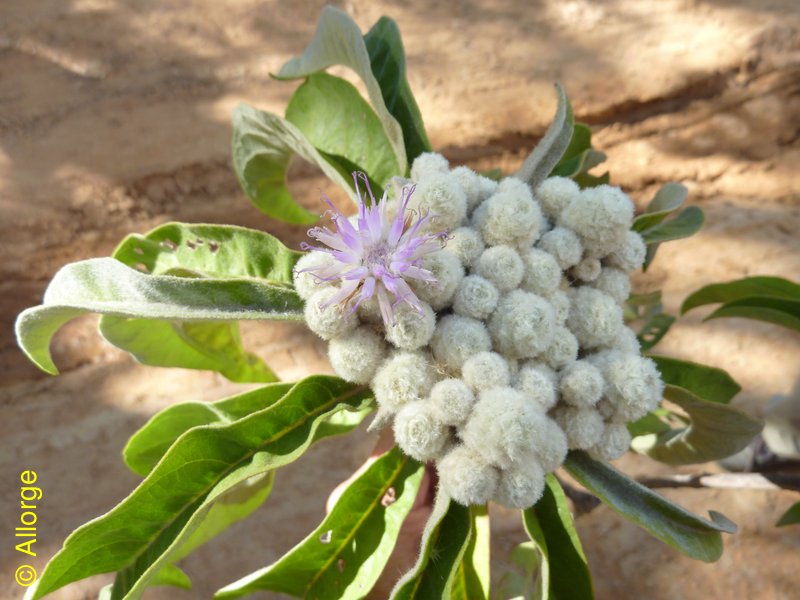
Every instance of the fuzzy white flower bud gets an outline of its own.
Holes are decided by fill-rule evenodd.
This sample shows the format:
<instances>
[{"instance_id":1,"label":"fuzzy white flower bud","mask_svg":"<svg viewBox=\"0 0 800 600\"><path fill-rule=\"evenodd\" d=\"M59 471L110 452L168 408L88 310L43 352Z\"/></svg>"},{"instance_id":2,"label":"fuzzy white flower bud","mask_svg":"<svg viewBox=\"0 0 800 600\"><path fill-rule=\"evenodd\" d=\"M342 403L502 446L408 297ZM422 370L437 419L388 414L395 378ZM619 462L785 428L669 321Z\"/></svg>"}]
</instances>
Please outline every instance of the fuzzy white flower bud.
<instances>
[{"instance_id":1,"label":"fuzzy white flower bud","mask_svg":"<svg viewBox=\"0 0 800 600\"><path fill-rule=\"evenodd\" d=\"M579 263L583 254L583 249L580 239L572 230L562 227L556 227L543 235L537 245L541 249L549 253L555 258L561 269L567 269Z\"/></svg>"},{"instance_id":2,"label":"fuzzy white flower bud","mask_svg":"<svg viewBox=\"0 0 800 600\"><path fill-rule=\"evenodd\" d=\"M433 218L422 229L426 231L438 231L457 227L466 216L467 201L464 192L456 180L448 173L432 173L424 176L418 181L416 189L409 202L409 208L417 210L423 214L429 212Z\"/></svg>"},{"instance_id":3,"label":"fuzzy white flower bud","mask_svg":"<svg viewBox=\"0 0 800 600\"><path fill-rule=\"evenodd\" d=\"M621 246L632 223L634 209L631 200L618 188L606 185L582 190L577 198L566 207L561 215L560 224L571 229L581 237L586 250L598 256L603 256Z\"/></svg>"},{"instance_id":4,"label":"fuzzy white flower bud","mask_svg":"<svg viewBox=\"0 0 800 600\"><path fill-rule=\"evenodd\" d=\"M517 509L526 509L536 504L542 495L545 485L545 473L533 455L512 468L501 472L498 486L494 496L496 502L508 508Z\"/></svg>"},{"instance_id":5,"label":"fuzzy white flower bud","mask_svg":"<svg viewBox=\"0 0 800 600\"><path fill-rule=\"evenodd\" d=\"M525 290L543 296L548 296L558 289L562 273L556 259L550 254L537 248L531 248L521 252L521 256L525 269L521 287Z\"/></svg>"},{"instance_id":6,"label":"fuzzy white flower bud","mask_svg":"<svg viewBox=\"0 0 800 600\"><path fill-rule=\"evenodd\" d=\"M535 192L535 196L541 206L543 212L550 220L557 221L564 210L569 204L579 196L580 192L579 186L571 179L564 177L550 177L541 183Z\"/></svg>"},{"instance_id":7,"label":"fuzzy white flower bud","mask_svg":"<svg viewBox=\"0 0 800 600\"><path fill-rule=\"evenodd\" d=\"M599 441L604 431L605 427L602 417L596 409L590 408L580 408L563 405L553 410L553 417L566 435L569 449L589 449Z\"/></svg>"},{"instance_id":8,"label":"fuzzy white flower bud","mask_svg":"<svg viewBox=\"0 0 800 600\"><path fill-rule=\"evenodd\" d=\"M463 445L459 445L450 450L437 464L440 489L457 503L467 506L485 504L494 496L497 488L499 477L498 471L483 460L479 455L469 448Z\"/></svg>"},{"instance_id":9,"label":"fuzzy white flower bud","mask_svg":"<svg viewBox=\"0 0 800 600\"><path fill-rule=\"evenodd\" d=\"M641 347L635 332L627 326L624 326L616 340L607 348L620 351L626 354L633 354L638 355L641 351Z\"/></svg>"},{"instance_id":10,"label":"fuzzy white flower bud","mask_svg":"<svg viewBox=\"0 0 800 600\"><path fill-rule=\"evenodd\" d=\"M428 395L436 379L435 372L427 355L421 352L396 351L380 366L371 385L376 400L380 407L391 412L396 411L405 404L418 400Z\"/></svg>"},{"instance_id":11,"label":"fuzzy white flower bud","mask_svg":"<svg viewBox=\"0 0 800 600\"><path fill-rule=\"evenodd\" d=\"M398 412L395 418L393 427L396 441L404 453L420 461L429 461L440 457L450 438L449 430L437 417L432 405L425 401L415 401L404 405Z\"/></svg>"},{"instance_id":12,"label":"fuzzy white flower bud","mask_svg":"<svg viewBox=\"0 0 800 600\"><path fill-rule=\"evenodd\" d=\"M520 368L516 378L515 388L523 392L529 400L534 402L542 411L547 411L555 405L557 400L556 386L557 376L555 371L542 363L527 360Z\"/></svg>"},{"instance_id":13,"label":"fuzzy white flower bud","mask_svg":"<svg viewBox=\"0 0 800 600\"><path fill-rule=\"evenodd\" d=\"M498 186L498 182L483 175L479 175L480 194L480 198L479 203L484 201L494 194L497 190Z\"/></svg>"},{"instance_id":14,"label":"fuzzy white flower bud","mask_svg":"<svg viewBox=\"0 0 800 600\"><path fill-rule=\"evenodd\" d=\"M386 339L397 348L408 350L416 350L428 344L434 332L436 320L433 310L427 303L421 302L421 306L423 310L422 314L418 313L414 308L406 303L394 310L395 324L386 328Z\"/></svg>"},{"instance_id":15,"label":"fuzzy white flower bud","mask_svg":"<svg viewBox=\"0 0 800 600\"><path fill-rule=\"evenodd\" d=\"M485 249L485 245L479 233L474 229L470 227L460 227L452 232L450 238L447 243L447 250L456 255L464 267L471 267Z\"/></svg>"},{"instance_id":16,"label":"fuzzy white flower bud","mask_svg":"<svg viewBox=\"0 0 800 600\"><path fill-rule=\"evenodd\" d=\"M560 373L559 390L564 401L574 406L588 408L593 407L600 399L603 394L605 383L601 372L596 366L585 360L579 360L565 367Z\"/></svg>"},{"instance_id":17,"label":"fuzzy white flower bud","mask_svg":"<svg viewBox=\"0 0 800 600\"><path fill-rule=\"evenodd\" d=\"M572 270L573 275L582 281L587 282L594 281L600 275L601 269L601 264L598 258L591 256L585 256Z\"/></svg>"},{"instance_id":18,"label":"fuzzy white flower bud","mask_svg":"<svg viewBox=\"0 0 800 600\"><path fill-rule=\"evenodd\" d=\"M578 342L574 335L566 327L560 326L555 326L551 344L543 352L542 357L547 364L555 369L559 369L575 361L578 353Z\"/></svg>"},{"instance_id":19,"label":"fuzzy white flower bud","mask_svg":"<svg viewBox=\"0 0 800 600\"><path fill-rule=\"evenodd\" d=\"M637 420L658 406L662 398L664 386L657 368L652 360L637 355L629 354L615 353L609 358L605 372L607 384L606 395L616 407L614 417L615 421L629 422Z\"/></svg>"},{"instance_id":20,"label":"fuzzy white flower bud","mask_svg":"<svg viewBox=\"0 0 800 600\"><path fill-rule=\"evenodd\" d=\"M561 466L566 458L569 449L566 434L555 420L546 416L543 421L538 439L533 451L537 457L540 464L546 473L552 472Z\"/></svg>"},{"instance_id":21,"label":"fuzzy white flower bud","mask_svg":"<svg viewBox=\"0 0 800 600\"><path fill-rule=\"evenodd\" d=\"M469 213L477 206L481 199L481 183L477 174L466 166L459 166L452 170L450 173L453 178L460 186L465 193L467 212Z\"/></svg>"},{"instance_id":22,"label":"fuzzy white flower bud","mask_svg":"<svg viewBox=\"0 0 800 600\"><path fill-rule=\"evenodd\" d=\"M484 240L489 246L506 244L522 248L529 247L538 239L543 219L539 206L534 200L528 185L513 178L506 178L499 184L497 192L481 204L473 214L473 224L479 229Z\"/></svg>"},{"instance_id":23,"label":"fuzzy white flower bud","mask_svg":"<svg viewBox=\"0 0 800 600\"><path fill-rule=\"evenodd\" d=\"M630 278L627 272L614 267L604 267L597 279L593 282L592 287L601 290L613 298L617 303L621 304L625 302L630 295L631 287Z\"/></svg>"},{"instance_id":24,"label":"fuzzy white flower bud","mask_svg":"<svg viewBox=\"0 0 800 600\"><path fill-rule=\"evenodd\" d=\"M346 308L343 311L339 305L333 305L323 308L321 306L339 291L334 287L328 287L315 292L306 302L304 310L305 322L311 330L325 340L341 335L355 328L358 322L355 313Z\"/></svg>"},{"instance_id":25,"label":"fuzzy white flower bud","mask_svg":"<svg viewBox=\"0 0 800 600\"><path fill-rule=\"evenodd\" d=\"M427 255L422 259L421 264L423 268L429 270L437 281L432 283L414 280L408 283L419 299L429 303L434 310L440 310L450 303L464 275L464 269L458 258L452 253L446 250L441 250Z\"/></svg>"},{"instance_id":26,"label":"fuzzy white flower bud","mask_svg":"<svg viewBox=\"0 0 800 600\"><path fill-rule=\"evenodd\" d=\"M318 251L312 251L303 255L297 262L293 271L293 277L295 289L302 299L308 301L313 294L327 287L332 287L334 283L321 280L315 275L310 272L299 272L305 269L314 268L331 265L334 260L330 254Z\"/></svg>"},{"instance_id":27,"label":"fuzzy white flower bud","mask_svg":"<svg viewBox=\"0 0 800 600\"><path fill-rule=\"evenodd\" d=\"M479 257L474 268L474 273L490 281L502 293L508 292L518 287L523 277L525 270L523 262L520 256L511 246L503 245L498 245L486 249Z\"/></svg>"},{"instance_id":28,"label":"fuzzy white flower bud","mask_svg":"<svg viewBox=\"0 0 800 600\"><path fill-rule=\"evenodd\" d=\"M336 374L346 381L361 384L368 384L383 361L386 351L386 345L381 337L367 327L362 327L357 328L350 333L334 338L329 343L328 351L331 364Z\"/></svg>"},{"instance_id":29,"label":"fuzzy white flower bud","mask_svg":"<svg viewBox=\"0 0 800 600\"><path fill-rule=\"evenodd\" d=\"M411 169L411 177L413 181L418 182L426 175L437 173L447 173L449 169L449 162L443 155L431 152L427 152L419 155L413 162Z\"/></svg>"},{"instance_id":30,"label":"fuzzy white flower bud","mask_svg":"<svg viewBox=\"0 0 800 600\"><path fill-rule=\"evenodd\" d=\"M640 234L634 231L628 230L621 245L614 250L607 258L608 263L625 271L630 271L638 269L642 266L645 260L647 249L644 241Z\"/></svg>"},{"instance_id":31,"label":"fuzzy white flower bud","mask_svg":"<svg viewBox=\"0 0 800 600\"><path fill-rule=\"evenodd\" d=\"M373 295L372 297L360 303L356 311L359 319L362 323L379 324L383 327L383 319L381 314L377 296Z\"/></svg>"},{"instance_id":32,"label":"fuzzy white flower bud","mask_svg":"<svg viewBox=\"0 0 800 600\"><path fill-rule=\"evenodd\" d=\"M518 289L511 292L501 299L489 323L489 330L498 351L512 358L523 358L534 357L546 349L552 341L555 327L555 315L552 305L540 296Z\"/></svg>"},{"instance_id":33,"label":"fuzzy white flower bud","mask_svg":"<svg viewBox=\"0 0 800 600\"><path fill-rule=\"evenodd\" d=\"M476 275L471 275L464 278L456 293L453 303L453 309L457 314L481 320L486 319L494 310L499 299L499 290L488 280Z\"/></svg>"},{"instance_id":34,"label":"fuzzy white flower bud","mask_svg":"<svg viewBox=\"0 0 800 600\"><path fill-rule=\"evenodd\" d=\"M555 315L555 320L557 324L564 324L568 318L571 306L571 300L568 293L559 289L558 289L551 293L544 296L545 298L553 306Z\"/></svg>"},{"instance_id":35,"label":"fuzzy white flower bud","mask_svg":"<svg viewBox=\"0 0 800 600\"><path fill-rule=\"evenodd\" d=\"M589 349L611 344L617 337L624 326L622 310L612 297L596 289L585 286L576 289L571 299L570 313L567 321L567 325L578 340L582 348Z\"/></svg>"},{"instance_id":36,"label":"fuzzy white flower bud","mask_svg":"<svg viewBox=\"0 0 800 600\"><path fill-rule=\"evenodd\" d=\"M491 349L491 340L483 322L473 319L457 315L448 315L441 319L437 325L430 345L433 351L435 358L447 368L453 371L459 370L468 358L482 351L487 351Z\"/></svg>"},{"instance_id":37,"label":"fuzzy white flower bud","mask_svg":"<svg viewBox=\"0 0 800 600\"><path fill-rule=\"evenodd\" d=\"M611 423L606 425L603 433L599 441L589 449L589 454L596 459L606 461L615 460L627 452L631 441L631 436L625 424L621 423Z\"/></svg>"},{"instance_id":38,"label":"fuzzy white flower bud","mask_svg":"<svg viewBox=\"0 0 800 600\"><path fill-rule=\"evenodd\" d=\"M494 352L479 352L466 360L462 368L463 379L470 387L478 391L496 387L505 387L509 385L510 377L510 370L507 361L500 355Z\"/></svg>"},{"instance_id":39,"label":"fuzzy white flower bud","mask_svg":"<svg viewBox=\"0 0 800 600\"><path fill-rule=\"evenodd\" d=\"M466 383L460 379L451 378L442 380L436 383L431 390L430 401L440 421L446 425L455 426L461 426L467 419L472 409L475 399L474 393Z\"/></svg>"}]
</instances>

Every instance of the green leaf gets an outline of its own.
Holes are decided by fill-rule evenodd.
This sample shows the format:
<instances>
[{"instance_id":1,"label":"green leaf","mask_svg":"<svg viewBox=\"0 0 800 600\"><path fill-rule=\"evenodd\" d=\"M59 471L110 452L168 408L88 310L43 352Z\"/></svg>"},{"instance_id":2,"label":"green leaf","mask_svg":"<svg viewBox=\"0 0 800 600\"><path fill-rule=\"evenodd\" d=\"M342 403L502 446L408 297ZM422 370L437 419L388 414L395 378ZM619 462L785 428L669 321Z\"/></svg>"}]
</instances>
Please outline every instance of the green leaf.
<instances>
[{"instance_id":1,"label":"green leaf","mask_svg":"<svg viewBox=\"0 0 800 600\"><path fill-rule=\"evenodd\" d=\"M741 389L737 382L724 370L706 365L658 355L649 356L656 364L664 382L669 385L682 388L701 399L726 405Z\"/></svg>"},{"instance_id":2,"label":"green leaf","mask_svg":"<svg viewBox=\"0 0 800 600\"><path fill-rule=\"evenodd\" d=\"M214 503L239 484L257 475L269 472L298 458L313 442L316 430L327 417L341 410L361 410L369 404L369 390L332 377L314 376L297 383L278 402L231 423L194 427L181 436L135 490L111 511L79 528L68 537L60 551L50 560L35 587L29 588L27 600L35 600L68 583L100 573L118 571L113 593L113 598L137 598L159 570L171 560L203 520Z\"/></svg>"},{"instance_id":3,"label":"green leaf","mask_svg":"<svg viewBox=\"0 0 800 600\"><path fill-rule=\"evenodd\" d=\"M800 502L797 502L788 509L780 518L776 524L776 527L782 527L786 526L793 525L800 523Z\"/></svg>"},{"instance_id":4,"label":"green leaf","mask_svg":"<svg viewBox=\"0 0 800 600\"><path fill-rule=\"evenodd\" d=\"M741 298L727 303L717 309L704 320L735 317L753 319L778 325L796 331L800 331L800 300L791 300L780 298L764 297Z\"/></svg>"},{"instance_id":5,"label":"green leaf","mask_svg":"<svg viewBox=\"0 0 800 600\"><path fill-rule=\"evenodd\" d=\"M381 123L394 152L397 164L405 166L408 161L406 154L401 126L387 108L380 85L373 74L370 56L363 36L357 24L344 12L331 6L326 6L321 14L314 37L302 56L292 58L282 67L277 75L277 79L297 79L325 69L333 65L343 65L353 70L362 80L366 87L370 101Z\"/></svg>"},{"instance_id":6,"label":"green leaf","mask_svg":"<svg viewBox=\"0 0 800 600\"><path fill-rule=\"evenodd\" d=\"M246 319L263 320L302 320L303 302L292 288L255 279L190 279L164 275L146 275L111 258L102 258L83 261L67 265L57 272L47 289L41 306L27 309L17 317L16 334L19 345L32 361L43 370L51 374L58 374L48 348L51 338L62 325L74 318L85 313L99 313L128 318L132 317L184 321L225 321Z\"/></svg>"},{"instance_id":7,"label":"green leaf","mask_svg":"<svg viewBox=\"0 0 800 600\"><path fill-rule=\"evenodd\" d=\"M215 598L236 598L262 590L276 591L298 597L313 599L333 598L346 599L362 598L370 591L380 575L394 548L402 523L413 505L424 471L424 466L406 456L396 446L375 461L346 488L330 513L311 534L276 562L221 589L215 594Z\"/></svg>"},{"instance_id":8,"label":"green leaf","mask_svg":"<svg viewBox=\"0 0 800 600\"><path fill-rule=\"evenodd\" d=\"M151 586L171 586L189 590L192 586L191 581L187 574L178 567L174 565L166 565L153 579ZM108 584L108 598L111 598L111 590L114 584Z\"/></svg>"},{"instance_id":9,"label":"green leaf","mask_svg":"<svg viewBox=\"0 0 800 600\"><path fill-rule=\"evenodd\" d=\"M646 530L658 539L692 558L711 563L719 559L723 550L721 532L735 533L736 525L720 513L710 511L710 521L696 516L629 478L611 466L594 460L583 451L570 451L564 466L568 472L583 486L620 515Z\"/></svg>"},{"instance_id":10,"label":"green leaf","mask_svg":"<svg viewBox=\"0 0 800 600\"><path fill-rule=\"evenodd\" d=\"M646 244L651 245L684 238L692 236L700 230L704 222L704 216L702 211L699 207L691 206L678 213L674 218L663 221L656 225L642 231L641 234Z\"/></svg>"},{"instance_id":11,"label":"green leaf","mask_svg":"<svg viewBox=\"0 0 800 600\"><path fill-rule=\"evenodd\" d=\"M653 348L666 334L675 321L675 317L664 313L657 313L650 317L637 335L637 339L641 347L641 351L645 352Z\"/></svg>"},{"instance_id":12,"label":"green leaf","mask_svg":"<svg viewBox=\"0 0 800 600\"><path fill-rule=\"evenodd\" d=\"M239 181L246 194L261 211L271 217L297 224L310 224L319 220L319 214L308 211L298 204L291 195L286 184L286 176L290 161L295 154L320 168L327 177L344 190L355 200L348 172L336 163L329 160L316 150L295 125L273 114L261 111L241 103L233 111L233 165Z\"/></svg>"},{"instance_id":13,"label":"green leaf","mask_svg":"<svg viewBox=\"0 0 800 600\"><path fill-rule=\"evenodd\" d=\"M696 307L709 304L724 303L752 297L763 297L780 298L796 301L800 299L800 285L783 278L763 276L755 276L723 283L708 285L693 293L685 299L681 307L682 314Z\"/></svg>"},{"instance_id":14,"label":"green leaf","mask_svg":"<svg viewBox=\"0 0 800 600\"><path fill-rule=\"evenodd\" d=\"M471 535L470 509L452 501L444 494L438 494L433 509L422 535L420 555L414 567L399 580L392 591L391 600L449 598L463 557L469 544Z\"/></svg>"},{"instance_id":15,"label":"green leaf","mask_svg":"<svg viewBox=\"0 0 800 600\"><path fill-rule=\"evenodd\" d=\"M525 600L541 600L546 597L544 590L549 588L549 564L545 564L536 544L532 542L523 542L516 546L510 554L509 560L511 569L505 572L500 581L498 592L499 597L504 599ZM529 536L537 535L544 543L543 535L538 527L538 523L531 523L531 530L527 530ZM542 575L545 569L548 569L547 581L544 581Z\"/></svg>"},{"instance_id":16,"label":"green leaf","mask_svg":"<svg viewBox=\"0 0 800 600\"><path fill-rule=\"evenodd\" d=\"M421 115L406 77L406 65L404 51L399 29L394 20L385 16L380 18L364 37L365 42L371 65L371 70L379 85L383 99L389 112L396 118L402 129L407 159L409 165L421 153L431 151L432 147L425 131Z\"/></svg>"},{"instance_id":17,"label":"green leaf","mask_svg":"<svg viewBox=\"0 0 800 600\"><path fill-rule=\"evenodd\" d=\"M490 596L490 525L488 511L486 505L470 506L471 532L470 539L454 581L451 596L451 600L461 599L466 600L487 600Z\"/></svg>"},{"instance_id":18,"label":"green leaf","mask_svg":"<svg viewBox=\"0 0 800 600\"><path fill-rule=\"evenodd\" d=\"M354 86L343 79L323 73L310 74L293 95L286 110L286 118L295 125L318 150L328 157L333 156L357 167L382 188L375 192L380 194L391 178L405 173L405 165L399 165L379 120L372 108L364 101Z\"/></svg>"},{"instance_id":19,"label":"green leaf","mask_svg":"<svg viewBox=\"0 0 800 600\"><path fill-rule=\"evenodd\" d=\"M569 598L579 600L593 598L592 581L585 555L582 548L565 495L557 479L551 474L546 477L546 486L542 497L535 506L522 511L523 521L526 531L536 545L543 558L540 570L541 590L543 599Z\"/></svg>"},{"instance_id":20,"label":"green leaf","mask_svg":"<svg viewBox=\"0 0 800 600\"><path fill-rule=\"evenodd\" d=\"M587 125L580 123L574 123L572 136L569 145L558 163L549 176L556 176L569 177L577 180L581 177L587 177L591 179L600 179L587 174L589 170L605 161L606 157L604 153L594 150L591 145L592 130ZM593 187L590 185L582 185L582 187Z\"/></svg>"},{"instance_id":21,"label":"green leaf","mask_svg":"<svg viewBox=\"0 0 800 600\"><path fill-rule=\"evenodd\" d=\"M658 409L647 414L643 417L633 422L627 423L627 427L632 437L636 437L651 434L658 434L670 431L670 425L662 420L661 416L668 412L664 409Z\"/></svg>"},{"instance_id":22,"label":"green leaf","mask_svg":"<svg viewBox=\"0 0 800 600\"><path fill-rule=\"evenodd\" d=\"M535 190L538 186L551 172L561 159L568 147L572 137L574 124L572 109L563 87L559 84L555 84L558 104L554 119L542 139L527 158L515 176L527 183Z\"/></svg>"},{"instance_id":23,"label":"green leaf","mask_svg":"<svg viewBox=\"0 0 800 600\"><path fill-rule=\"evenodd\" d=\"M688 189L681 184L670 182L661 187L647 207L645 213L636 217L633 223L632 229L637 232L642 232L651 228L657 225L663 221L682 205L688 195Z\"/></svg>"}]
</instances>

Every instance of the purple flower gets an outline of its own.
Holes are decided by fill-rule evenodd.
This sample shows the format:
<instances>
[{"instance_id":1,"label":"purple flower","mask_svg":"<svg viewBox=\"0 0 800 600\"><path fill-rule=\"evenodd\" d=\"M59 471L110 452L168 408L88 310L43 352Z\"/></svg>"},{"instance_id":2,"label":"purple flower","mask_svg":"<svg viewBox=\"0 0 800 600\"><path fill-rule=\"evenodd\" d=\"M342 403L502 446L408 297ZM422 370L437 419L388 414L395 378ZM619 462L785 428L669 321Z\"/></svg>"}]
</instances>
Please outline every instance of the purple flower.
<instances>
[{"instance_id":1,"label":"purple flower","mask_svg":"<svg viewBox=\"0 0 800 600\"><path fill-rule=\"evenodd\" d=\"M337 230L332 231L326 227L313 227L307 234L326 246L312 246L306 243L300 245L305 250L315 250L327 253L335 259L331 264L303 269L323 281L341 281L341 289L320 307L338 305L343 308L352 302L352 312L363 302L376 295L384 323L388 327L394 324L394 309L404 302L422 314L422 305L406 281L417 280L433 284L438 283L432 273L420 266L424 255L441 250L447 234L443 231L436 233L424 233L419 230L432 218L427 214L417 214L407 207L416 186L403 186L395 217L388 215L389 203L385 192L380 203L375 200L365 173L355 172L353 176L359 205L356 226L325 197L326 202L332 208L328 212ZM359 179L363 182L367 193L362 196L359 186Z\"/></svg>"}]
</instances>

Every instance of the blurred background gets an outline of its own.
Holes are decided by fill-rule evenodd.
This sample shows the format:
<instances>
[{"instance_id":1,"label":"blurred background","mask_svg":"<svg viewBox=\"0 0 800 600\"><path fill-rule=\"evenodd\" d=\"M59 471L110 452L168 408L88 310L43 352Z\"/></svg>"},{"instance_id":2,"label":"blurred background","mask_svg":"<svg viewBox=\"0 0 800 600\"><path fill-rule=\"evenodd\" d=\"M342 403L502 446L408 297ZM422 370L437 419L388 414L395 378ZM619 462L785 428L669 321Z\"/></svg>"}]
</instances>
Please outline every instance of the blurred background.
<instances>
[{"instance_id":1,"label":"blurred background","mask_svg":"<svg viewBox=\"0 0 800 600\"><path fill-rule=\"evenodd\" d=\"M20 560L10 540L18 515L18 473L33 468L44 490L35 565L40 570L72 529L118 503L138 483L119 456L127 438L156 411L177 401L218 399L241 388L213 374L142 367L97 337L94 318L78 319L59 333L52 349L63 374L56 379L38 372L15 347L11 328L17 312L39 302L47 282L64 262L109 254L126 232L142 232L169 220L230 223L265 229L296 247L305 230L270 221L247 202L230 167L231 109L241 101L281 114L297 83L280 83L269 77L310 41L323 2L235 0L2 0L0 8L0 446L0 597L22 597L10 575ZM762 273L800 280L800 4L795 0L670 0L448 1L436 2L382 0L336 3L366 30L384 13L400 25L408 60L408 76L434 146L456 164L513 171L542 134L554 111L553 81L563 82L579 120L594 126L596 147L608 154L612 179L644 206L661 183L678 180L690 188L689 200L705 210L706 226L697 237L664 245L650 271L634 280L637 292L663 288L666 311L675 314L685 295L706 284ZM601 506L577 521L600 598L796 598L800 529L772 527L797 494L776 491L679 489L663 492L693 511L720 510L739 524L740 534L726 538L726 552L717 564L691 562ZM278 474L276 490L261 510L183 562L196 587L192 592L152 590L151 598L204 598L223 585L273 561L318 524L328 492L362 462L375 440L363 432L326 442ZM703 323L700 309L680 319L656 350L727 369L744 388L734 403L759 416L772 395L789 393L800 374L800 337L773 326L734 319ZM298 325L245 326L245 342L287 380L329 370L323 344ZM502 574L509 550L524 538L515 513L493 510L493 563L496 577ZM291 170L293 191L306 207L317 209L321 190L332 193L330 182L302 163ZM617 464L632 475L684 472L629 454ZM72 599L93 597L110 576L78 582L53 596Z\"/></svg>"}]
</instances>

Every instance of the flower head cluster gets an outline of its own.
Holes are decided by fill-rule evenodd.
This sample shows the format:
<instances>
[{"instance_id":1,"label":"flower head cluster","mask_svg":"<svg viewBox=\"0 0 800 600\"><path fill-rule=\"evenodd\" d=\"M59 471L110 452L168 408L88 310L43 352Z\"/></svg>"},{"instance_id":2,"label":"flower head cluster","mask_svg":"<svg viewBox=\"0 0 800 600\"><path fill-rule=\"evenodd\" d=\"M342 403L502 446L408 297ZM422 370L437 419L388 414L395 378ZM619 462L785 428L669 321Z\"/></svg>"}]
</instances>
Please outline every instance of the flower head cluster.
<instances>
[{"instance_id":1,"label":"flower head cluster","mask_svg":"<svg viewBox=\"0 0 800 600\"><path fill-rule=\"evenodd\" d=\"M625 425L658 406L664 388L654 362L642 357L635 334L624 325L622 307L630 291L629 271L641 267L647 250L641 237L631 229L634 205L620 189L605 185L582 191L571 179L549 177L535 191L513 176L496 183L461 166L451 170L444 156L428 153L414 160L410 180L376 205L361 204L355 228L338 211L333 214L338 232L316 227L310 234L330 248L317 248L298 263L295 286L305 299L308 326L330 342L330 361L338 374L349 381L371 384L380 411L375 423L393 423L396 440L405 453L421 461L436 461L442 489L457 502L470 505L494 500L510 507L531 507L542 494L545 474L561 466L569 449L581 449L604 461L619 457L628 447L631 438ZM449 232L447 246L442 248L443 228ZM359 309L343 310L350 302Z\"/></svg>"}]
</instances>

